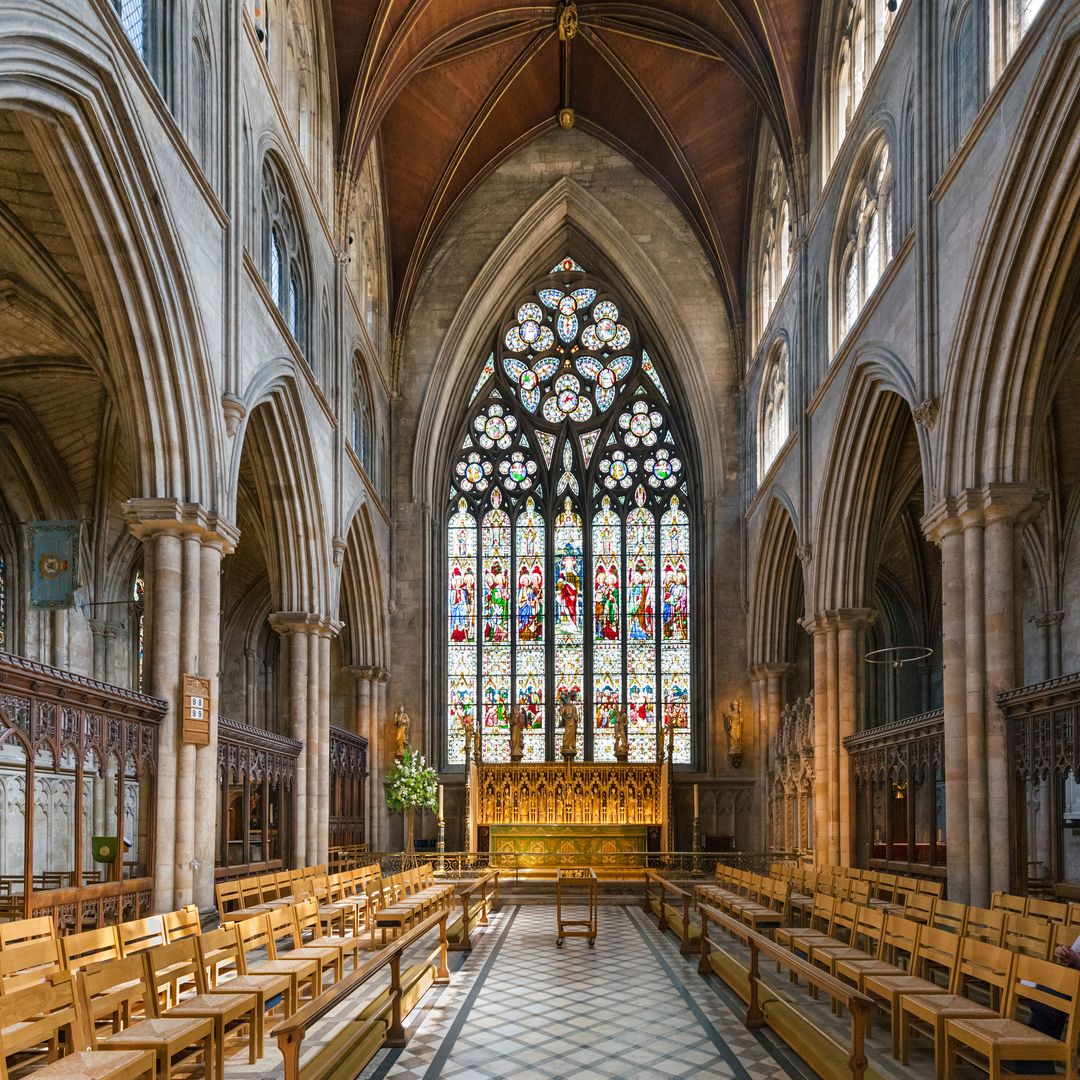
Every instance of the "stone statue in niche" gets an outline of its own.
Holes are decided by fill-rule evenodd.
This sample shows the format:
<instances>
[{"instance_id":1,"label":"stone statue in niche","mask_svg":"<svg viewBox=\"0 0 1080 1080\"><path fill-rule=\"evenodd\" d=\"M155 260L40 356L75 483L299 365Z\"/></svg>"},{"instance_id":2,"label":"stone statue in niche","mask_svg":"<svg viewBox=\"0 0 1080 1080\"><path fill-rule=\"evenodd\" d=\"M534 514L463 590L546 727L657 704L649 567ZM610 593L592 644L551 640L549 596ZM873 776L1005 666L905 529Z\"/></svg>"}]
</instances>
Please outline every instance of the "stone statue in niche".
<instances>
[{"instance_id":1,"label":"stone statue in niche","mask_svg":"<svg viewBox=\"0 0 1080 1080\"><path fill-rule=\"evenodd\" d=\"M403 756L405 750L408 745L408 735L410 719L402 704L399 705L393 718L394 732L396 739L396 747L395 756L399 758Z\"/></svg>"},{"instance_id":2,"label":"stone statue in niche","mask_svg":"<svg viewBox=\"0 0 1080 1080\"><path fill-rule=\"evenodd\" d=\"M509 724L510 732L510 757L512 762L521 762L523 755L523 741L524 723L519 705L515 704L511 707Z\"/></svg>"},{"instance_id":3,"label":"stone statue in niche","mask_svg":"<svg viewBox=\"0 0 1080 1080\"><path fill-rule=\"evenodd\" d=\"M738 699L730 704L730 712L724 713L724 727L728 741L728 756L732 767L737 768L741 765L743 746L743 720L741 699Z\"/></svg>"},{"instance_id":4,"label":"stone statue in niche","mask_svg":"<svg viewBox=\"0 0 1080 1080\"><path fill-rule=\"evenodd\" d=\"M475 738L475 730L471 720L465 719L462 723L462 729L464 741L464 747L466 763L472 758Z\"/></svg>"},{"instance_id":5,"label":"stone statue in niche","mask_svg":"<svg viewBox=\"0 0 1080 1080\"><path fill-rule=\"evenodd\" d=\"M628 735L628 717L625 708L620 708L617 714L614 736L614 752L617 763L626 763L628 759L629 746Z\"/></svg>"},{"instance_id":6,"label":"stone statue in niche","mask_svg":"<svg viewBox=\"0 0 1080 1080\"><path fill-rule=\"evenodd\" d=\"M571 759L576 755L577 749L576 737L579 719L578 710L572 696L566 698L560 708L560 716L563 728L561 747L562 756L567 759Z\"/></svg>"}]
</instances>

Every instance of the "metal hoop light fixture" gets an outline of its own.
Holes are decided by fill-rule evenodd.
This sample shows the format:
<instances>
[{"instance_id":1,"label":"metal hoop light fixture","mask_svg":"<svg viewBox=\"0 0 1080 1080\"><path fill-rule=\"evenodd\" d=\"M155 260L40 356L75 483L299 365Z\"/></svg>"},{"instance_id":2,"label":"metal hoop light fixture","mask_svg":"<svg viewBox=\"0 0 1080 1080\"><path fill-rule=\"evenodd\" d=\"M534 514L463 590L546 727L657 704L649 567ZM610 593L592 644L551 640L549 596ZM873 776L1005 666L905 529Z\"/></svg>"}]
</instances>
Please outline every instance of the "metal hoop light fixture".
<instances>
[{"instance_id":1,"label":"metal hoop light fixture","mask_svg":"<svg viewBox=\"0 0 1080 1080\"><path fill-rule=\"evenodd\" d=\"M933 655L933 649L925 646L904 645L878 649L867 653L864 658L867 663L882 665L888 665L899 671L905 664L925 660Z\"/></svg>"}]
</instances>

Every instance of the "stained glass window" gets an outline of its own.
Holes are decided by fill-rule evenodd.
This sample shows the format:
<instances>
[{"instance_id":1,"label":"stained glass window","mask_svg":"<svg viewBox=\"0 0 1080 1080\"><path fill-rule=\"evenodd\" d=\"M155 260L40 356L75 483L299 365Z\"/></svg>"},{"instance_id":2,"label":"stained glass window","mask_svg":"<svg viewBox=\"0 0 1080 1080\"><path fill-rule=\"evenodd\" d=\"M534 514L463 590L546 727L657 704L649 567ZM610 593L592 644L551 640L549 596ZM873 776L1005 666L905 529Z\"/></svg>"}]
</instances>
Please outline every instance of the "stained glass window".
<instances>
[{"instance_id":1,"label":"stained glass window","mask_svg":"<svg viewBox=\"0 0 1080 1080\"><path fill-rule=\"evenodd\" d=\"M654 358L644 349L633 314L623 301L569 258L507 307L507 321L493 334L493 351L478 368L451 467L447 511L447 760L450 765L464 762L464 724L472 725L483 761L509 761L511 720L516 709L523 723L525 761L556 760L561 742L560 706L570 700L578 706L578 759L614 761L617 717L627 713L630 761L654 761L665 724L673 725L675 762L689 764L692 758L690 577L692 518L686 444L671 410L672 396Z\"/></svg>"},{"instance_id":2,"label":"stained glass window","mask_svg":"<svg viewBox=\"0 0 1080 1080\"><path fill-rule=\"evenodd\" d=\"M147 15L145 0L115 0L118 14L125 34L142 59L146 59Z\"/></svg>"},{"instance_id":3,"label":"stained glass window","mask_svg":"<svg viewBox=\"0 0 1080 1080\"><path fill-rule=\"evenodd\" d=\"M7 647L7 562L4 554L0 551L0 651L6 651Z\"/></svg>"},{"instance_id":4,"label":"stained glass window","mask_svg":"<svg viewBox=\"0 0 1080 1080\"><path fill-rule=\"evenodd\" d=\"M132 594L133 664L134 688L139 691L145 690L144 665L145 582L141 568L134 575L132 585Z\"/></svg>"}]
</instances>

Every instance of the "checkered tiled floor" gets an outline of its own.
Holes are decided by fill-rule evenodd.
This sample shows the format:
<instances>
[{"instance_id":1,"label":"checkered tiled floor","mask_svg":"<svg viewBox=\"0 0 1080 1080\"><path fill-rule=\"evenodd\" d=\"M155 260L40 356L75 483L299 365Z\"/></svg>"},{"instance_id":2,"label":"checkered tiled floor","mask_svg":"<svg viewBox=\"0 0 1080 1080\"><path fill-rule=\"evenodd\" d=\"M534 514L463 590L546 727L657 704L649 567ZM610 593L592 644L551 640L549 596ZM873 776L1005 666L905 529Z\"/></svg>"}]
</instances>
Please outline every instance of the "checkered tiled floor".
<instances>
[{"instance_id":1,"label":"checkered tiled floor","mask_svg":"<svg viewBox=\"0 0 1080 1080\"><path fill-rule=\"evenodd\" d=\"M682 958L671 935L662 937L640 909L602 906L595 949L575 938L556 949L553 906L507 907L497 914L447 988L432 990L408 1020L409 1045L403 1050L382 1050L361 1076L366 1080L425 1077L520 1078L734 1077L755 1079L809 1076L767 1032L749 1032L721 994L696 973L696 957Z\"/></svg>"}]
</instances>

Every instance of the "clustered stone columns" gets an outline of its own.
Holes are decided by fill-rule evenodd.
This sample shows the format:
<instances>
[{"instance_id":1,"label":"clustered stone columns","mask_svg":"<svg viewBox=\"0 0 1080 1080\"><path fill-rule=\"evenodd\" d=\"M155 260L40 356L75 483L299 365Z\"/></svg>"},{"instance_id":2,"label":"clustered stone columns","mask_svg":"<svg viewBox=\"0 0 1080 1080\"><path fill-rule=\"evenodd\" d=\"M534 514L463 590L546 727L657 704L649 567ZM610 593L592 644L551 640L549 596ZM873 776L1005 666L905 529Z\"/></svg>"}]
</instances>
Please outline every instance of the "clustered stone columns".
<instances>
[{"instance_id":1,"label":"clustered stone columns","mask_svg":"<svg viewBox=\"0 0 1080 1080\"><path fill-rule=\"evenodd\" d=\"M146 691L167 701L169 709L159 731L154 859L154 909L165 910L193 903L204 909L213 906L217 796L217 713L220 657L221 559L233 550L239 537L235 528L200 506L169 499L135 499L123 504L130 530L143 543L144 603L144 667ZM208 745L199 747L181 742L182 679L185 674L206 677L211 683L210 741Z\"/></svg>"},{"instance_id":2,"label":"clustered stone columns","mask_svg":"<svg viewBox=\"0 0 1080 1080\"><path fill-rule=\"evenodd\" d=\"M295 773L292 856L295 866L325 864L328 860L330 791L329 760L330 728L330 641L340 630L340 624L321 615L302 612L280 612L271 615L269 621L282 640L283 664L286 680L290 737L302 743Z\"/></svg>"},{"instance_id":3,"label":"clustered stone columns","mask_svg":"<svg viewBox=\"0 0 1080 1080\"><path fill-rule=\"evenodd\" d=\"M116 644L118 633L118 626L106 620L94 618L89 623L93 637L93 677L97 680L113 684L118 682L116 669Z\"/></svg>"},{"instance_id":4,"label":"clustered stone columns","mask_svg":"<svg viewBox=\"0 0 1080 1080\"><path fill-rule=\"evenodd\" d=\"M924 532L942 549L944 703L947 855L950 899L985 906L993 890L1008 890L1009 878L1007 755L1005 718L996 705L996 694L1016 686L1022 669L1022 633L1017 623L1022 611L1019 535L1022 527L1042 506L1037 489L1025 484L992 484L980 489L970 489L937 505L923 521Z\"/></svg>"},{"instance_id":5,"label":"clustered stone columns","mask_svg":"<svg viewBox=\"0 0 1080 1080\"><path fill-rule=\"evenodd\" d=\"M856 733L864 695L865 633L876 617L876 611L864 608L847 608L823 612L806 622L813 639L814 657L814 849L816 865L852 866L854 841L854 797L844 739Z\"/></svg>"},{"instance_id":6,"label":"clustered stone columns","mask_svg":"<svg viewBox=\"0 0 1080 1080\"><path fill-rule=\"evenodd\" d=\"M368 739L368 762L366 824L369 851L382 851L387 841L387 814L385 805L384 778L388 762L384 759L390 745L384 734L387 717L387 688L388 672L382 668L370 666L358 666L348 669L357 682L357 712L356 731Z\"/></svg>"},{"instance_id":7,"label":"clustered stone columns","mask_svg":"<svg viewBox=\"0 0 1080 1080\"><path fill-rule=\"evenodd\" d=\"M774 766L775 743L783 707L784 681L792 669L788 663L764 663L751 668L749 673L751 680L751 699L757 723L759 755L758 766L758 778L762 809L760 839L762 850L766 850L777 834L777 823L769 821L769 812L772 802L769 787L769 778Z\"/></svg>"}]
</instances>

